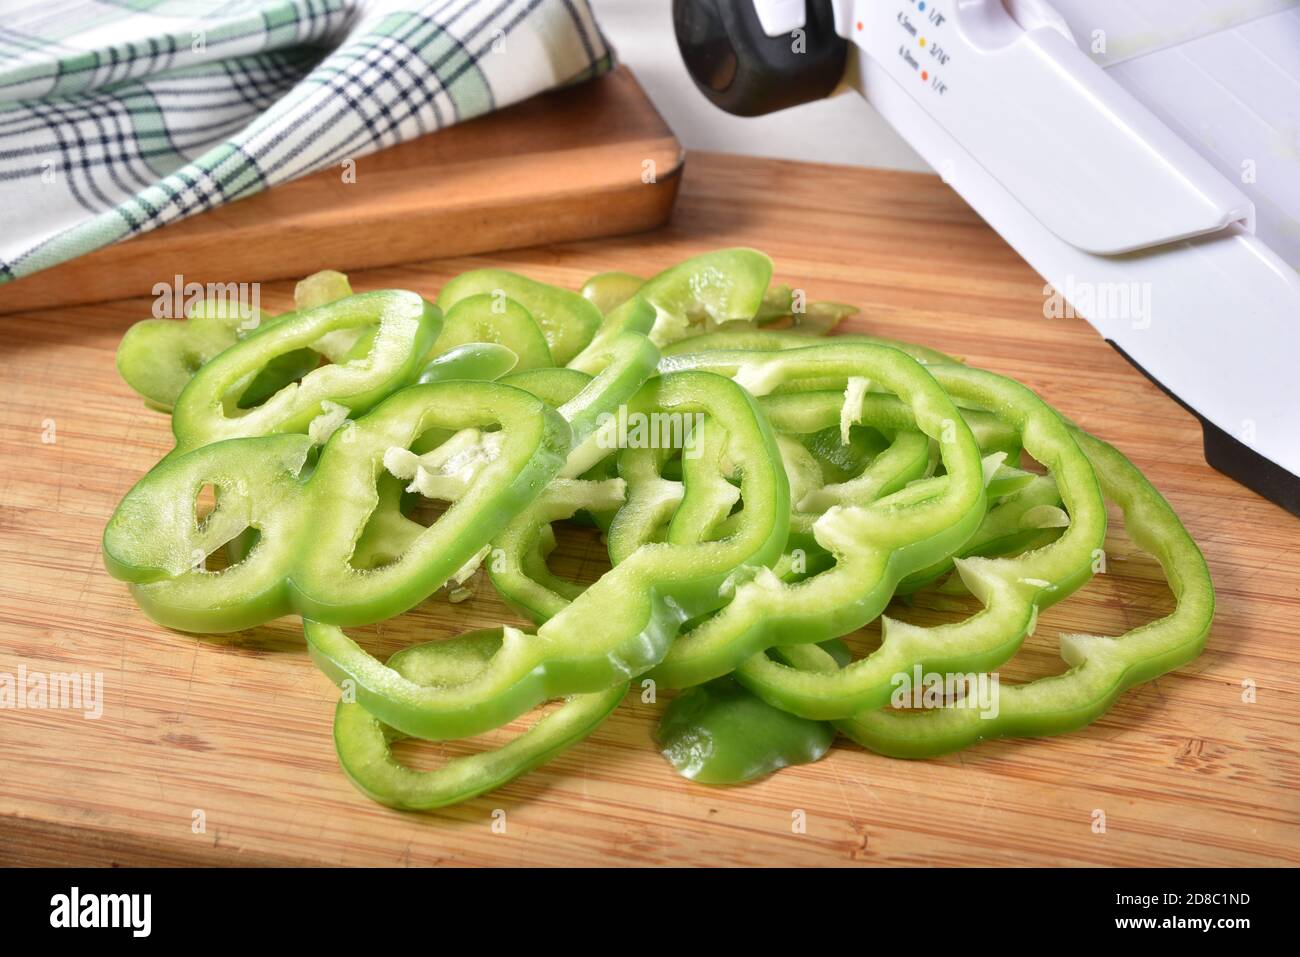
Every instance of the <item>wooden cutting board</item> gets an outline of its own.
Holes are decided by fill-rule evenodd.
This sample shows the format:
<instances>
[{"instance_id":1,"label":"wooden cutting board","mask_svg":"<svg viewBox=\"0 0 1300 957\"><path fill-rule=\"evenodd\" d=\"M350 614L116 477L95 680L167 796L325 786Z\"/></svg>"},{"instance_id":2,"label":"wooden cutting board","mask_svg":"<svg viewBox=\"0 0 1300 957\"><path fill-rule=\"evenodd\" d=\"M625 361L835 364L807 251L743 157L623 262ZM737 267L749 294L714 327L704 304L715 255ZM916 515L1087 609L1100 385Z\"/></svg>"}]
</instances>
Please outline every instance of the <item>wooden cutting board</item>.
<instances>
[{"instance_id":1,"label":"wooden cutting board","mask_svg":"<svg viewBox=\"0 0 1300 957\"><path fill-rule=\"evenodd\" d=\"M638 232L667 222L678 187L683 149L630 72L622 67L587 83L537 96L508 108L333 167L0 286L0 314L149 295L156 282L171 283L176 275L201 284L303 277L326 259L339 269L355 269L563 241Z\"/></svg>"},{"instance_id":2,"label":"wooden cutting board","mask_svg":"<svg viewBox=\"0 0 1300 957\"><path fill-rule=\"evenodd\" d=\"M96 543L120 495L169 447L166 418L147 410L114 375L113 350L125 328L148 311L144 300L8 316L0 370L0 670L89 671L104 675L103 716L95 722L69 711L0 711L0 862L280 864L915 864L1252 865L1300 863L1300 642L1300 521L1206 467L1195 422L1110 350L1082 320L1044 319L1042 281L936 177L699 154L690 156L673 224L644 236L548 246L359 272L352 279L360 290L399 284L431 296L448 277L467 268L497 264L573 288L598 270L625 269L645 274L712 247L748 243L773 255L780 280L863 309L850 328L922 342L1019 379L1131 456L1167 495L1207 555L1218 589L1219 611L1206 654L1185 669L1125 695L1112 712L1085 731L1051 740L990 742L944 759L904 763L838 744L826 759L742 788L712 789L679 779L656 752L650 737L666 696L653 706L632 695L590 739L500 791L435 814L407 814L381 808L355 791L336 766L330 735L335 689L309 662L293 619L218 641L175 634L150 624L102 567ZM1043 615L1025 651L1001 672L1010 681L1063 670L1055 645L1060 631L1120 633L1171 607L1154 563L1116 534L1106 575ZM437 597L401 619L356 634L380 654L407 642L512 618L480 579L473 600L457 606ZM560 571L589 579L603 567L594 541L567 535ZM895 607L893 615L930 622L941 612ZM283 306L292 283L268 285L265 300ZM309 268L335 265L324 249Z\"/></svg>"}]
</instances>

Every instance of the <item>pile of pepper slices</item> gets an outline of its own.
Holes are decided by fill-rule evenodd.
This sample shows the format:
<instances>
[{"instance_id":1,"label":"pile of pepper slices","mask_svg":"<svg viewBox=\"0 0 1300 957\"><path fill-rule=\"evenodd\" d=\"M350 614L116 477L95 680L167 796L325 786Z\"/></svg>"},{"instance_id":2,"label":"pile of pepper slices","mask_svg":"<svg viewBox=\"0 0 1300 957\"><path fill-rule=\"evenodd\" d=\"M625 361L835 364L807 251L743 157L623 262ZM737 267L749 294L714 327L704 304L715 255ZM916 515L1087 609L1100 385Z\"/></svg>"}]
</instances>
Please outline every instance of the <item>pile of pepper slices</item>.
<instances>
[{"instance_id":1,"label":"pile of pepper slices","mask_svg":"<svg viewBox=\"0 0 1300 957\"><path fill-rule=\"evenodd\" d=\"M120 373L154 407L171 412L176 447L129 491L104 531L104 561L154 621L186 632L227 633L298 613L313 660L344 690L335 718L335 743L346 774L373 799L404 809L438 808L493 789L591 734L633 685L677 690L658 731L663 752L683 774L706 783L733 783L822 756L837 732L876 752L901 757L937 756L991 737L1048 735L1086 726L1126 689L1189 662L1203 648L1214 610L1213 588L1201 554L1163 498L1122 454L1065 420L1024 385L917 346L861 335L823 335L852 310L771 285L771 260L747 248L698 255L648 280L618 272L595 276L579 294L500 270L475 270L450 281L433 304L406 290L354 293L341 273L322 272L298 284L295 311L275 318L242 316L218 301L197 304L184 321L146 320L130 329L117 353ZM996 711L972 691L1019 648L1042 609L1081 588L1104 562L1108 501L1121 509L1129 536L1161 563L1177 603L1171 614L1119 637L1062 635L1066 673L998 689ZM406 648L381 663L343 630L392 618L483 568L505 600L536 625L532 632L505 625ZM926 589L973 595L982 608L965 619L926 628L884 616L880 647L856 661L840 639L880 617L892 600ZM391 753L397 739L455 740L486 733L559 698L563 702L507 744L424 771L404 767ZM609 548L610 570L587 587L559 578L547 565L557 521L595 522ZM897 695L928 675L961 676L934 695ZM448 504L430 526L411 516L424 499ZM196 506L205 487L216 493L209 513Z\"/></svg>"}]
</instances>

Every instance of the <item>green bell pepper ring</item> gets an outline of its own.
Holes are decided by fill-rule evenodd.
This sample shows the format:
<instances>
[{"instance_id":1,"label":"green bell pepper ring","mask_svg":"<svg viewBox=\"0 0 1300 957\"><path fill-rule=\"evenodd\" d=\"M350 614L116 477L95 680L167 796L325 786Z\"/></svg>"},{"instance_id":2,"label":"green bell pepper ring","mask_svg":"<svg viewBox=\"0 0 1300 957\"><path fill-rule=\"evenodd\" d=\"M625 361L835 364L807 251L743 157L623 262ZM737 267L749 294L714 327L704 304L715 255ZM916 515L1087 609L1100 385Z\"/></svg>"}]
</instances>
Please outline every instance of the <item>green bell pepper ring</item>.
<instances>
[{"instance_id":1,"label":"green bell pepper ring","mask_svg":"<svg viewBox=\"0 0 1300 957\"><path fill-rule=\"evenodd\" d=\"M483 342L469 342L449 349L436 356L426 364L416 381L420 384L457 379L474 379L494 381L512 372L518 364L518 356L514 351L503 345Z\"/></svg>"},{"instance_id":2,"label":"green bell pepper ring","mask_svg":"<svg viewBox=\"0 0 1300 957\"><path fill-rule=\"evenodd\" d=\"M306 618L337 625L357 625L379 620L413 607L465 566L563 471L594 429L599 418L635 395L653 368L658 352L643 336L628 336L614 346L612 362L557 411L528 393L507 385L465 381L413 387L397 394L326 447L311 481L312 508L338 510L340 490L373 490L377 469L407 458L402 455L423 431L436 427L460 432L461 454L443 462L437 475L425 470L424 480L447 487L446 498L453 504L434 525L420 531L400 559L389 565L360 573L349 568L347 560L364 527L365 508L317 527L314 547L301 560L303 576L294 578L295 606ZM476 428L484 441L464 442ZM500 425L499 432L484 433L483 429ZM373 509L373 492L364 501Z\"/></svg>"},{"instance_id":3,"label":"green bell pepper ring","mask_svg":"<svg viewBox=\"0 0 1300 957\"><path fill-rule=\"evenodd\" d=\"M403 509L405 502L404 483L387 472L378 478L376 505L353 551L350 564L361 571L389 564L406 551L426 526L410 519ZM420 384L461 379L496 380L511 370L516 360L515 354L505 347L489 343L469 343L451 349L432 360L421 374L419 380ZM429 430L414 445L421 445L435 430ZM242 560L243 555L231 554L232 564Z\"/></svg>"},{"instance_id":4,"label":"green bell pepper ring","mask_svg":"<svg viewBox=\"0 0 1300 957\"><path fill-rule=\"evenodd\" d=\"M824 553L813 539L811 526L830 505L867 504L920 477L931 461L929 438L913 431L915 420L907 406L895 397L873 392L859 397L859 418L880 424L895 436L892 444L875 429L854 428L851 444L868 434L876 438L867 446L841 445L841 427L826 424L841 421L846 402L838 393L797 393L761 396L760 403L776 431L791 488L791 547ZM632 496L620 517L620 534L609 542L614 560L645 542L655 540L656 529L666 527L681 493L672 470L681 460L664 459L653 450L629 450L620 458L620 470L632 483ZM983 450L1020 452L1019 434L987 411L962 408L961 412ZM1031 480L1032 474L1000 468L990 483L990 493ZM796 437L804 448L793 444Z\"/></svg>"},{"instance_id":5,"label":"green bell pepper ring","mask_svg":"<svg viewBox=\"0 0 1300 957\"><path fill-rule=\"evenodd\" d=\"M200 369L178 397L172 417L178 453L224 439L282 432L304 432L316 417L329 411L324 402L346 408L349 415L359 415L398 389L415 381L437 336L441 319L437 309L414 293L393 290L360 294L306 311L266 326L219 354ZM308 346L331 332L374 325L374 341L366 357L314 369L297 385L284 388L257 408L233 415L225 399L237 383L255 375L278 356Z\"/></svg>"},{"instance_id":6,"label":"green bell pepper ring","mask_svg":"<svg viewBox=\"0 0 1300 957\"><path fill-rule=\"evenodd\" d=\"M1096 554L1103 548L1106 529L1106 510L1093 468L1058 414L1023 385L995 374L962 366L931 366L931 371L950 395L964 404L995 410L1022 433L1026 451L1050 470L1069 515L1069 525L1055 542L1027 554L1009 558L966 558L955 561L963 581L984 605L983 610L962 622L925 629L884 618L882 645L870 655L834 672L808 672L784 665L759 653L736 669L736 679L769 703L807 718L841 719L889 703L898 675L908 675L917 664L926 672L954 673L991 668L1011 657L1035 626L1039 610L1070 595L1091 577Z\"/></svg>"},{"instance_id":7,"label":"green bell pepper ring","mask_svg":"<svg viewBox=\"0 0 1300 957\"><path fill-rule=\"evenodd\" d=\"M729 374L759 396L798 378L866 377L898 396L911 410L916 427L937 441L946 472L920 500L915 486L863 507L832 507L812 527L817 544L837 557L834 567L793 585L761 572L735 586L735 597L725 608L680 637L651 677L668 687L685 687L727 674L752 655L774 645L819 641L849 633L878 616L892 596L899 580L956 551L976 531L986 511L984 465L974 437L947 393L915 360L894 348L866 343L827 343L802 349L764 353L721 351L665 357L660 366L664 374L687 367Z\"/></svg>"},{"instance_id":8,"label":"green bell pepper ring","mask_svg":"<svg viewBox=\"0 0 1300 957\"><path fill-rule=\"evenodd\" d=\"M715 251L694 257L661 272L647 281L637 292L637 296L649 303L658 316L648 335L660 347L698 333L706 332L735 320L750 320L758 312L772 275L772 262L766 255L753 249L735 248Z\"/></svg>"},{"instance_id":9,"label":"green bell pepper ring","mask_svg":"<svg viewBox=\"0 0 1300 957\"><path fill-rule=\"evenodd\" d=\"M436 355L454 346L474 342L499 344L509 348L518 356L517 369L522 370L554 366L546 338L537 323L523 306L511 299L487 294L478 294L458 300L444 315L442 329L433 348Z\"/></svg>"},{"instance_id":10,"label":"green bell pepper ring","mask_svg":"<svg viewBox=\"0 0 1300 957\"><path fill-rule=\"evenodd\" d=\"M104 532L103 553L107 570L116 578L136 585L200 573L197 568L209 555L251 526L261 534L256 551L264 565L288 563L298 539L298 501L302 495L301 474L313 446L306 435L280 435L249 438L214 444L164 460L139 481L120 503ZM242 604L258 592L278 592L267 601L278 604L279 581L249 574L243 565L219 574L246 578L249 587L236 591ZM216 506L202 521L196 518L196 500L201 489L210 483L217 494ZM202 572L203 577L215 580L218 574Z\"/></svg>"},{"instance_id":11,"label":"green bell pepper ring","mask_svg":"<svg viewBox=\"0 0 1300 957\"><path fill-rule=\"evenodd\" d=\"M632 297L645 282L644 278L625 272L613 271L598 274L590 278L580 290L580 294L594 305L604 317Z\"/></svg>"},{"instance_id":12,"label":"green bell pepper ring","mask_svg":"<svg viewBox=\"0 0 1300 957\"><path fill-rule=\"evenodd\" d=\"M587 736L620 701L627 691L627 682L603 692L575 696L503 747L469 757L453 759L437 771L415 771L400 764L392 755L391 744L405 736L371 715L360 704L340 702L335 715L335 742L341 764L352 781L371 798L393 807L425 810L452 804L492 789L544 762ZM543 522L564 517L578 507L592 508L622 503L622 492L607 482L557 479L493 541L487 564L495 587L509 603L541 622L562 610L582 590L529 566L530 542L551 527ZM502 629L492 629L404 649L388 660L388 667L417 685L459 685L476 676L502 645ZM557 407L572 400L590 381L590 376L571 370L552 368L516 373L506 380Z\"/></svg>"},{"instance_id":13,"label":"green bell pepper ring","mask_svg":"<svg viewBox=\"0 0 1300 957\"><path fill-rule=\"evenodd\" d=\"M792 457L799 460L798 477L791 473L792 507L789 553L806 569L829 566L828 553L818 545L811 527L832 505L863 505L898 490L933 466L933 450L927 437L913 430L911 413L896 397L871 392L861 397L858 416L863 422L876 422L893 437L891 442L876 428L852 425L849 445L842 445L842 421L847 404L844 395L827 392L799 392L765 396L759 401L780 437L782 453L789 473ZM1020 455L1020 434L987 412L966 408L960 410L986 457L999 453ZM985 490L990 500L1014 491L1036 477L1000 465ZM1012 518L1004 507L995 526L986 529L987 517L975 537L996 553L1016 547L1014 540L1001 541ZM952 567L950 556L930 567L911 574L898 584L896 593L914 590ZM1026 543L1045 543L1051 539L1038 531L1021 535ZM984 553L971 550L974 539L961 549L962 555ZM1046 483L1055 495L1055 482ZM994 536L985 542L982 533Z\"/></svg>"},{"instance_id":14,"label":"green bell pepper ring","mask_svg":"<svg viewBox=\"0 0 1300 957\"><path fill-rule=\"evenodd\" d=\"M267 445L265 439L229 440L164 460L130 491L105 530L104 551L110 572L133 583L133 594L146 613L164 625L189 631L220 632L244 629L293 611L324 620L354 625L381 620L412 607L442 585L528 504L562 466L571 440L567 423L541 401L523 391L495 383L463 380L413 386L397 393L367 415L334 432L309 478L270 481L261 460L272 450L296 468L303 466L312 441L309 436L283 436L280 445ZM420 530L402 555L380 568L359 569L350 561L379 499L377 479L389 450L407 447L429 429L482 429L496 427L492 459L475 472L472 487L432 526ZM200 567L203 556L247 527L258 529L260 539L242 563L215 573ZM194 496L209 482L218 490L217 508L200 526L194 519Z\"/></svg>"},{"instance_id":15,"label":"green bell pepper ring","mask_svg":"<svg viewBox=\"0 0 1300 957\"><path fill-rule=\"evenodd\" d=\"M1133 464L1114 448L1086 433L1076 432L1076 440L1095 466L1106 498L1120 506L1130 538L1159 561L1177 601L1175 610L1166 617L1134 629L1119 637L1061 635L1061 654L1071 669L1063 674L999 688L997 715L970 708L945 707L911 714L886 710L866 712L836 723L841 731L864 746L890 756L916 758L944 754L989 738L1046 736L1080 729L1104 713L1125 690L1166 673L1194 659L1203 650L1213 618L1215 603L1213 586L1204 558L1166 501Z\"/></svg>"},{"instance_id":16,"label":"green bell pepper ring","mask_svg":"<svg viewBox=\"0 0 1300 957\"><path fill-rule=\"evenodd\" d=\"M289 318L292 313L277 317L232 312L226 303L206 301L189 308L186 320L145 320L130 327L119 346L116 359L121 377L153 407L169 412L186 384L203 364L262 326ZM331 349L328 345L340 335L350 337L334 344L341 347L354 345L362 330L350 330L326 336L312 348L298 349L273 358L239 394L238 408L251 408L319 366L321 353L332 361L343 361L347 348ZM295 290L296 309L303 310L353 295L345 275L327 270L302 280Z\"/></svg>"},{"instance_id":17,"label":"green bell pepper ring","mask_svg":"<svg viewBox=\"0 0 1300 957\"><path fill-rule=\"evenodd\" d=\"M135 323L125 334L117 350L116 363L120 375L152 408L169 412L185 386L201 366L257 328L286 318L231 314L224 304L198 303L183 321L150 319ZM304 376L320 363L320 355L312 349L299 349L279 356L250 381L239 383L236 387L238 408L250 408L259 404L286 384Z\"/></svg>"},{"instance_id":18,"label":"green bell pepper ring","mask_svg":"<svg viewBox=\"0 0 1300 957\"><path fill-rule=\"evenodd\" d=\"M565 365L590 342L601 322L601 314L592 304L578 294L504 270L482 269L461 274L447 283L440 292L437 303L446 313L463 299L482 294L513 300L525 309L541 328L555 365Z\"/></svg>"},{"instance_id":19,"label":"green bell pepper ring","mask_svg":"<svg viewBox=\"0 0 1300 957\"><path fill-rule=\"evenodd\" d=\"M717 608L724 600L719 588L739 565L768 566L778 558L788 530L788 490L771 430L752 397L727 379L701 372L653 378L629 406L633 412L704 413L705 431L722 430L729 436L728 453L741 475L740 498L746 518L727 539L686 545L647 545L626 558L531 635L506 628L502 646L478 677L455 687L427 688L406 680L364 652L338 628L306 621L307 637L316 661L334 681L353 680L358 700L370 713L405 733L428 739L465 737L500 726L550 698L605 690L647 670L659 661L683 622ZM689 514L685 499L680 514Z\"/></svg>"},{"instance_id":20,"label":"green bell pepper ring","mask_svg":"<svg viewBox=\"0 0 1300 957\"><path fill-rule=\"evenodd\" d=\"M116 365L121 378L153 407L169 411L184 387L201 366L239 340L238 326L243 320L236 317L227 318L198 311L181 321L170 319L150 319L135 323L127 331L116 351Z\"/></svg>"},{"instance_id":21,"label":"green bell pepper ring","mask_svg":"<svg viewBox=\"0 0 1300 957\"><path fill-rule=\"evenodd\" d=\"M846 318L858 312L856 307L830 302L815 302L801 306L789 285L767 287L757 308L750 312L747 302L737 308L728 308L720 314L702 316L699 304L675 315L660 326L665 345L679 337L666 331L671 327L691 335L706 334L710 326L720 326L726 330L752 330L757 326L785 322L804 335L822 335L828 333ZM594 275L584 285L580 293L595 305L606 317L643 290L648 280L629 273L616 271ZM688 262L696 265L696 274L705 276L705 285L711 280L697 268L706 264L716 268L722 282L757 267L762 271L765 265L752 257L754 250L722 250L715 253L706 253ZM667 282L669 274L682 275L679 265L654 278ZM672 304L665 299L660 305L669 310ZM770 260L765 270L770 278ZM652 288L646 292L651 296L656 295Z\"/></svg>"},{"instance_id":22,"label":"green bell pepper ring","mask_svg":"<svg viewBox=\"0 0 1300 957\"><path fill-rule=\"evenodd\" d=\"M1069 516L1062 508L1061 494L1056 482L1051 476L1034 476L1030 482L1003 495L990 509L976 533L961 549L960 558L1013 555L1045 546L1057 540L1070 523ZM898 584L897 595L906 595L932 584L954 568L953 557L914 573Z\"/></svg>"},{"instance_id":23,"label":"green bell pepper ring","mask_svg":"<svg viewBox=\"0 0 1300 957\"><path fill-rule=\"evenodd\" d=\"M404 736L368 713L360 704L340 702L335 713L334 738L341 765L354 784L372 799L389 806L409 810L429 810L457 803L494 789L540 764L589 735L623 699L628 687L626 682L601 692L573 697L503 747L464 757L454 758L436 771L415 771L394 760L390 745ZM453 639L422 644L397 652L386 666L404 679L423 686L456 685L472 680L500 649L502 638L500 629L462 634Z\"/></svg>"},{"instance_id":24,"label":"green bell pepper ring","mask_svg":"<svg viewBox=\"0 0 1300 957\"><path fill-rule=\"evenodd\" d=\"M707 784L738 784L765 775L785 766L816 761L825 754L835 735L832 725L806 720L767 705L736 684L730 676L692 687L671 702L662 716L655 736L663 755L683 776ZM725 466L728 442L719 440L721 433L715 430L703 436L694 458L682 458L682 477L685 483L676 495L663 496L651 490L650 497L675 499L679 505L666 523L661 540L681 545L715 539L723 527L734 523L735 490L727 481L734 477ZM616 515L609 536L613 560L649 532L658 536L657 524L648 510L628 508ZM645 482L652 488L664 484L654 451L637 448L622 452L619 468L636 483ZM785 451L792 441L778 434L778 445ZM788 460L783 464L788 474L792 471Z\"/></svg>"},{"instance_id":25,"label":"green bell pepper ring","mask_svg":"<svg viewBox=\"0 0 1300 957\"><path fill-rule=\"evenodd\" d=\"M592 340L593 346L622 331L643 331L659 347L684 338L694 336L733 321L751 319L759 309L772 272L771 259L756 250L736 248L702 254L661 272L639 287L635 294L608 313ZM581 371L593 372L598 370L587 350L566 363Z\"/></svg>"},{"instance_id":26,"label":"green bell pepper ring","mask_svg":"<svg viewBox=\"0 0 1300 957\"><path fill-rule=\"evenodd\" d=\"M354 703L340 702L335 714L335 742L341 765L353 782L373 799L393 807L424 810L455 803L495 788L586 737L620 701L628 689L626 683L595 694L575 696L504 747L470 757L454 759L436 771L415 771L400 764L392 755L391 742L406 737ZM505 599L540 622L561 611L582 590L527 568L530 540L549 527L544 521L565 516L575 508L610 505L611 483L560 479L551 483L531 506L515 518L493 542L488 565L493 582ZM502 629L492 629L404 649L388 660L388 667L417 685L459 685L476 676L502 645ZM552 368L516 373L506 380L557 407L569 402L590 383L590 376L571 370ZM617 489L613 501L621 503L622 493Z\"/></svg>"},{"instance_id":27,"label":"green bell pepper ring","mask_svg":"<svg viewBox=\"0 0 1300 957\"><path fill-rule=\"evenodd\" d=\"M859 312L858 308L849 305L824 301L802 304L796 299L795 291L787 285L769 287L753 323L757 327L788 323L789 329L804 335L827 335L847 318Z\"/></svg>"},{"instance_id":28,"label":"green bell pepper ring","mask_svg":"<svg viewBox=\"0 0 1300 957\"><path fill-rule=\"evenodd\" d=\"M509 606L539 624L557 615L580 594L582 589L551 576L543 563L535 565L531 559L542 554L543 531L556 522L571 518L579 511L612 511L624 504L625 484L621 478L603 480L557 479L492 541L488 570L493 585Z\"/></svg>"},{"instance_id":29,"label":"green bell pepper ring","mask_svg":"<svg viewBox=\"0 0 1300 957\"><path fill-rule=\"evenodd\" d=\"M791 474L792 504L790 549L801 549L803 565L826 551L817 544L811 528L830 506L867 505L920 478L932 462L929 439L911 428L911 412L894 397L872 392L861 397L858 415L863 422L871 422L893 435L893 443L872 447L876 454L829 463L828 433L834 431L833 443L841 449L841 427L825 428L827 422L841 421L847 400L838 393L798 393L764 396L760 403L778 433L787 472ZM1035 480L1045 482L1034 502L1019 502L1015 516L1009 502L991 510L973 538L960 549L960 556L1010 551L1022 544L1049 542L1040 524L1020 526L1021 518L1058 524L1064 515L1058 508L1053 516L1031 512L1030 507L1060 504L1054 481L1000 465L989 481L985 494L991 501L1018 491ZM1004 454L1002 447L1020 448L1019 434L982 410L963 408L961 412L986 456ZM930 567L911 574L898 584L896 593L915 590L953 567L949 556ZM797 477L792 470L792 458L798 461ZM875 427L867 433L885 439Z\"/></svg>"},{"instance_id":30,"label":"green bell pepper ring","mask_svg":"<svg viewBox=\"0 0 1300 957\"><path fill-rule=\"evenodd\" d=\"M509 606L538 624L557 614L585 589L555 576L546 565L546 557L556 544L552 523L573 517L579 510L599 515L615 512L625 504L625 483L600 467L580 479L557 479L543 491L532 505L513 520L492 543L487 567L493 586ZM552 407L559 408L572 401L590 380L590 376L568 368L552 368L519 373L509 376L506 381L535 395Z\"/></svg>"},{"instance_id":31,"label":"green bell pepper ring","mask_svg":"<svg viewBox=\"0 0 1300 957\"><path fill-rule=\"evenodd\" d=\"M758 330L739 326L680 340L660 347L665 357L711 351L743 350L757 352L771 352L790 349L802 349L818 343L807 335L783 330ZM826 337L826 344L847 344L860 343L889 346L904 352L923 365L944 364L959 364L954 358L931 348L898 340L855 333ZM828 387L809 380L799 386L805 391L822 391Z\"/></svg>"},{"instance_id":32,"label":"green bell pepper ring","mask_svg":"<svg viewBox=\"0 0 1300 957\"><path fill-rule=\"evenodd\" d=\"M482 382L443 382L403 389L365 417L340 427L326 446L300 497L268 508L257 502L238 513L262 535L257 548L239 565L216 574L175 560L161 571L146 546L164 550L178 540L180 552L202 558L219 544L194 532L193 501L204 482L217 486L220 513L227 485L236 485L246 453L235 439L224 443L220 465L204 458L194 474L162 463L133 489L105 533L105 555L115 575L136 582L135 597L149 615L165 625L198 632L236 631L293 611L338 624L354 625L384 619L412 607L463 570L563 467L572 442L591 433L599 416L633 396L653 369L659 353L644 337L630 336L618 343L606 371L577 391L566 403L568 422L536 398L516 388ZM451 436L434 449L437 456L460 455L449 473L430 464L426 483L447 486L453 506L429 528L401 513L402 484L382 470L386 462L403 459L402 452L433 432ZM298 553L269 550L268 541L298 541ZM300 529L299 512L320 512L309 533ZM177 521L161 527L147 515L163 510ZM244 603L237 583L265 599ZM480 353L484 344L470 344L459 349ZM281 525L296 531L279 535ZM240 529L225 529L234 538Z\"/></svg>"}]
</instances>

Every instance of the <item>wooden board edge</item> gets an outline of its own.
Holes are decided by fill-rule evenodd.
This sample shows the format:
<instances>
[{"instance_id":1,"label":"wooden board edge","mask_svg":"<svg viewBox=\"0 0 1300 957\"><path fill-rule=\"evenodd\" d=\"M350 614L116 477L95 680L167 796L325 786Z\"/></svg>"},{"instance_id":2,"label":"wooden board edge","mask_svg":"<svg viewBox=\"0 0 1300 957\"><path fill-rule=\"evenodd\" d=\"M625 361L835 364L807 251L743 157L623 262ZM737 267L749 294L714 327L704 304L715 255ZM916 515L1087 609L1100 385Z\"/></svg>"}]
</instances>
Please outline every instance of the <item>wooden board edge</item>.
<instances>
[{"instance_id":1,"label":"wooden board edge","mask_svg":"<svg viewBox=\"0 0 1300 957\"><path fill-rule=\"evenodd\" d=\"M0 815L0 867L116 867L245 866L278 867L319 866L319 862L303 858L239 852L235 858L213 838L196 835L193 841L150 839L117 829L53 823L15 815Z\"/></svg>"},{"instance_id":2,"label":"wooden board edge","mask_svg":"<svg viewBox=\"0 0 1300 957\"><path fill-rule=\"evenodd\" d=\"M558 209L550 196L539 202L502 207L500 217L491 215L492 206L477 206L460 210L416 211L383 227L373 226L369 234L379 241L341 253L342 248L361 226L354 222L339 222L311 231L309 241L297 246L281 246L272 253L249 241L229 256L218 272L205 262L202 249L179 249L170 259L166 274L159 272L157 281L171 283L171 275L183 275L187 283L296 280L322 268L357 270L563 242L633 234L653 229L669 221L685 166L680 156L667 175L660 174L654 187L636 182L583 193L581 203ZM69 262L42 286L33 286L0 305L0 315L139 298L142 292L134 288L123 294L106 275L162 256L158 246L143 246L112 257L118 262L104 261L95 254ZM592 207L602 210L599 219L590 214Z\"/></svg>"},{"instance_id":3,"label":"wooden board edge","mask_svg":"<svg viewBox=\"0 0 1300 957\"><path fill-rule=\"evenodd\" d=\"M365 269L434 259L644 232L670 220L684 169L685 151L632 75L622 68L607 76L628 95L637 97L654 119L653 136L641 142L643 156L623 174L597 189L561 188L521 203L517 196L501 207L501 217L485 215L493 204L456 203L454 199L404 207L400 218L372 203L344 221L307 216L306 242L294 244L284 235L267 238L262 223L243 215L228 229L222 221L223 214L246 203L265 203L273 189L121 242L0 286L0 316L142 297L154 286L141 283L142 274L164 283L179 273L188 282L241 282L300 278L320 268ZM651 184L641 179L641 159L654 161L657 175ZM219 266L209 262L213 240L224 247ZM566 153L581 156L582 148L548 154L561 167ZM357 233L366 232L367 243L355 243ZM472 122L491 121L501 114L489 114ZM273 253L266 251L268 241L277 245ZM300 179L277 188L292 188ZM324 170L311 176L334 175Z\"/></svg>"}]
</instances>

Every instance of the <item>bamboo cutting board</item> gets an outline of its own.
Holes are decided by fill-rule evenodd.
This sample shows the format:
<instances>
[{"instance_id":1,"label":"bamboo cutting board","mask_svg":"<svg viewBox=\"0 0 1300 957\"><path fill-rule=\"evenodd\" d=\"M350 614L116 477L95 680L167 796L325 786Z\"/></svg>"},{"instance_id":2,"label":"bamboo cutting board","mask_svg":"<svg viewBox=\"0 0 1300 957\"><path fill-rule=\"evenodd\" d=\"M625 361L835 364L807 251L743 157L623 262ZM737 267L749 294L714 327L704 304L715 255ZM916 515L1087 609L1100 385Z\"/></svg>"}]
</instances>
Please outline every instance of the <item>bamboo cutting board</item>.
<instances>
[{"instance_id":1,"label":"bamboo cutting board","mask_svg":"<svg viewBox=\"0 0 1300 957\"><path fill-rule=\"evenodd\" d=\"M145 409L115 376L112 351L126 326L149 311L147 300L7 316L0 366L0 670L103 672L103 716L95 722L68 711L0 711L0 862L276 864L916 864L1251 865L1300 863L1300 641L1300 521L1206 467L1195 422L1110 350L1082 320L1043 319L1043 283L935 177L692 154L673 224L644 236L549 246L354 273L357 289L401 285L431 296L448 277L467 268L496 264L574 288L598 270L624 269L646 274L710 247L748 243L772 254L781 281L863 308L851 328L922 342L1023 380L1073 418L1127 452L1167 495L1205 551L1218 588L1219 611L1205 655L1179 672L1126 694L1112 712L1084 732L1048 740L991 742L940 760L903 763L839 744L826 759L741 788L711 789L678 778L654 750L650 735L663 705L631 696L590 739L498 792L438 813L406 814L376 806L353 789L336 766L330 734L335 689L309 662L293 619L219 641L174 634L150 624L102 568L97 539L119 496L169 447L166 419ZM1054 642L1059 631L1120 633L1171 607L1155 566L1117 534L1106 574L1050 612L1002 679L1015 680L1061 671ZM511 618L480 578L473 600L454 606L439 596L402 618L356 634L374 652ZM591 579L603 566L595 541L573 534L562 541L561 572ZM288 303L291 282L265 289L270 306ZM899 617L935 621L943 611L895 608ZM419 764L438 760L438 747L406 755Z\"/></svg>"}]
</instances>

